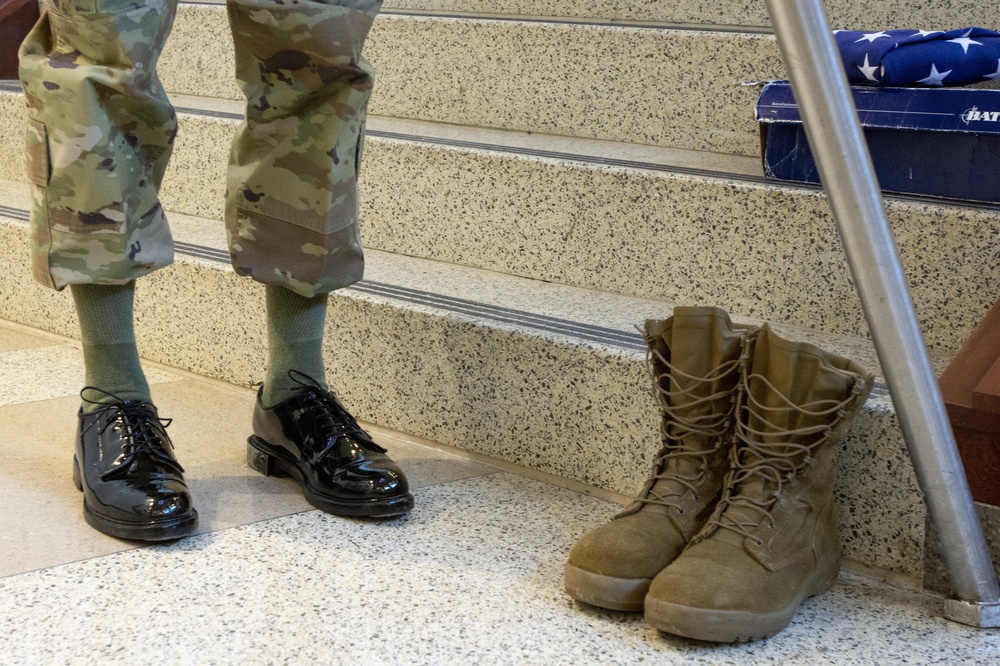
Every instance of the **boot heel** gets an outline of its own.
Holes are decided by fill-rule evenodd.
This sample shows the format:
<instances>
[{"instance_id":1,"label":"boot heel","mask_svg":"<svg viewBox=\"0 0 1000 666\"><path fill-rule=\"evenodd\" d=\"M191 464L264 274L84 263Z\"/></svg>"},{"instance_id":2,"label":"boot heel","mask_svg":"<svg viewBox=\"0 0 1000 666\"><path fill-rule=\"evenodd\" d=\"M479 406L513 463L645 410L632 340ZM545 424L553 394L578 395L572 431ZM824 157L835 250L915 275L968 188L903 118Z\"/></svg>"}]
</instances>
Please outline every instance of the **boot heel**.
<instances>
[{"instance_id":1,"label":"boot heel","mask_svg":"<svg viewBox=\"0 0 1000 666\"><path fill-rule=\"evenodd\" d=\"M255 446L255 437L251 436L248 440L247 451L247 465L261 474L266 476L283 477L287 476L275 457L261 450Z\"/></svg>"},{"instance_id":2,"label":"boot heel","mask_svg":"<svg viewBox=\"0 0 1000 666\"><path fill-rule=\"evenodd\" d=\"M80 469L78 461L75 455L73 461L73 481L78 491L83 491L82 481Z\"/></svg>"}]
</instances>

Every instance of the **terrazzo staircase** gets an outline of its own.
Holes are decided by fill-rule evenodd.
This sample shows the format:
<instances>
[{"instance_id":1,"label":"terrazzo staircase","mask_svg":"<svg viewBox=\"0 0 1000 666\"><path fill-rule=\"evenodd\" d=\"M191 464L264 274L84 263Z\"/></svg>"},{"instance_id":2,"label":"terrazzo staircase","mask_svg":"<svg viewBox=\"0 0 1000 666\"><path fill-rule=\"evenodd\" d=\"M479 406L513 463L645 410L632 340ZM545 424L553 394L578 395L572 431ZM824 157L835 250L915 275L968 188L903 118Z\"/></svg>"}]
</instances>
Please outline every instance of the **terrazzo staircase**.
<instances>
[{"instance_id":1,"label":"terrazzo staircase","mask_svg":"<svg viewBox=\"0 0 1000 666\"><path fill-rule=\"evenodd\" d=\"M326 362L343 399L365 420L623 495L635 493L658 446L656 409L647 387L642 340L633 327L647 317L665 318L674 304L719 304L741 321L771 320L785 336L808 340L878 368L824 195L815 187L773 184L762 177L752 108L758 90L739 83L784 76L762 7L736 3L396 0L377 21L366 51L379 70L362 178L363 232L368 250L366 281L333 295ZM159 71L180 115L181 131L162 199L174 226L178 262L141 282L137 316L144 357L245 386L259 380L264 349L262 288L229 269L220 217L228 143L241 114L222 6L183 3ZM942 369L1000 291L998 249L1000 215L995 207L962 205L917 197L889 197L888 207L929 349ZM837 491L845 556L863 565L919 581L924 574L925 512L882 378L842 451ZM0 316L75 337L70 298L35 287L24 264L28 199L20 152L24 102L14 87L0 87ZM915 24L976 24L955 8L873 8L840 0L829 7L834 26L875 28ZM243 432L232 443L237 456Z\"/></svg>"}]
</instances>

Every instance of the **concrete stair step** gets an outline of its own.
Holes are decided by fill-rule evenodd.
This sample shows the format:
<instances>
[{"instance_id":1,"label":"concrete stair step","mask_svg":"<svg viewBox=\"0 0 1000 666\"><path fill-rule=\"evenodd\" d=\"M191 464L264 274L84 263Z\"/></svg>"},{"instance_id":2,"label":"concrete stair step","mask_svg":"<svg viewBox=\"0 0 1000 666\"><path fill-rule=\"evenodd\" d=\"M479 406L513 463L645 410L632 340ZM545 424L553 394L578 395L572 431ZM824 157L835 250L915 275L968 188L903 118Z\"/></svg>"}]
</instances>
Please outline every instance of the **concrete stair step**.
<instances>
[{"instance_id":1,"label":"concrete stair step","mask_svg":"<svg viewBox=\"0 0 1000 666\"><path fill-rule=\"evenodd\" d=\"M764 1L748 3L742 0L725 0L713 3L700 0L684 0L677 2L664 2L656 0L386 0L383 5L383 14L409 13L452 17L519 18L528 20L549 19L671 25L691 25L759 27L769 26L770 22ZM991 18L1000 14L1000 0L985 0L975 3L928 3L921 5L910 3L866 3L859 0L832 0L823 3L832 29L933 29L946 30L972 26L997 29ZM197 0L197 4L224 5L226 0Z\"/></svg>"},{"instance_id":2,"label":"concrete stair step","mask_svg":"<svg viewBox=\"0 0 1000 666\"><path fill-rule=\"evenodd\" d=\"M747 155L759 154L759 139L753 111L758 89L739 85L744 82L786 77L774 38L765 29L727 25L623 25L614 21L530 20L492 16L388 13L378 17L365 52L378 69L378 81L370 106L372 114L473 126L509 129ZM166 89L176 93L242 99L233 79L233 57L224 8L216 4L182 4L159 69ZM962 27L939 16L928 24ZM764 3L751 3L759 12Z\"/></svg>"},{"instance_id":3,"label":"concrete stair step","mask_svg":"<svg viewBox=\"0 0 1000 666\"><path fill-rule=\"evenodd\" d=\"M612 21L632 21L753 26L770 25L764 2L747 2L740 0L723 0L719 2L706 2L702 0L684 0L677 2L664 2L660 0L590 0L583 2L579 0L385 0L384 11L452 12L470 14L545 17L571 17ZM994 0L978 3L868 3L857 0L831 0L824 3L832 27L845 29L896 28L952 29L975 25L988 28L993 27L985 22L1000 14L1000 3Z\"/></svg>"},{"instance_id":4,"label":"concrete stair step","mask_svg":"<svg viewBox=\"0 0 1000 666\"><path fill-rule=\"evenodd\" d=\"M633 327L644 319L670 316L671 303L609 294L372 250L368 252L367 280L331 295L326 364L339 393L361 419L626 495L640 488L658 444L657 413L644 370L644 344ZM141 280L136 317L143 357L243 386L261 380L265 345L262 286L237 276L229 266L219 222L175 214L172 219L178 257L174 265ZM861 563L919 579L922 573L925 513L889 398L881 382L842 447L837 491L845 554ZM71 298L33 283L26 263L28 189L23 183L0 182L0 317L69 336L77 336ZM868 367L877 368L871 344L865 339L829 334L778 324L780 334L850 356Z\"/></svg>"},{"instance_id":5,"label":"concrete stair step","mask_svg":"<svg viewBox=\"0 0 1000 666\"><path fill-rule=\"evenodd\" d=\"M765 34L699 29L623 27L610 24L458 18L385 13L377 19L365 51L379 72L370 110L373 114L473 126L509 129L748 155L758 154L759 144L753 112L758 90L740 86L741 82L783 77L774 38ZM182 4L158 69L166 89L174 93L242 99L233 79L233 54L224 7L204 4Z\"/></svg>"},{"instance_id":6,"label":"concrete stair step","mask_svg":"<svg viewBox=\"0 0 1000 666\"><path fill-rule=\"evenodd\" d=\"M762 179L759 163L753 158L372 117L362 180L363 232L367 247L607 292L679 302L715 303L737 313L861 337L867 329L825 198L815 187L777 186ZM1000 212L995 207L954 205L931 199L890 197L887 206L928 346L949 356L967 339L1000 290L1000 274L994 246L983 240L1000 234ZM228 147L241 107L232 101L175 96L182 127L162 197L167 210L214 219L220 218ZM23 102L17 93L0 93L0 178L24 181L21 133Z\"/></svg>"}]
</instances>

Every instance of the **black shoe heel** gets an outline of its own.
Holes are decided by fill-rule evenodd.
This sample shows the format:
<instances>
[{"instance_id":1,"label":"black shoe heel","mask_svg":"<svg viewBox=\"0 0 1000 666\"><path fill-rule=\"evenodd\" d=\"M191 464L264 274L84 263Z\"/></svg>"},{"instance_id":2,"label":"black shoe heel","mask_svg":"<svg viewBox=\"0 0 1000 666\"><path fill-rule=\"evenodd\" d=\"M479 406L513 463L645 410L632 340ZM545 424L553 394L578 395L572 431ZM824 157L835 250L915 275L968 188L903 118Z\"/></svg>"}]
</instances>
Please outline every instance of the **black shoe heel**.
<instances>
[{"instance_id":1,"label":"black shoe heel","mask_svg":"<svg viewBox=\"0 0 1000 666\"><path fill-rule=\"evenodd\" d=\"M73 480L76 487L78 491L83 492L82 479L78 459L74 455L73 462Z\"/></svg>"},{"instance_id":2,"label":"black shoe heel","mask_svg":"<svg viewBox=\"0 0 1000 666\"><path fill-rule=\"evenodd\" d=\"M248 440L247 451L247 465L264 476L283 477L289 476L279 464L277 458L257 448L257 442L261 441L252 435Z\"/></svg>"}]
</instances>

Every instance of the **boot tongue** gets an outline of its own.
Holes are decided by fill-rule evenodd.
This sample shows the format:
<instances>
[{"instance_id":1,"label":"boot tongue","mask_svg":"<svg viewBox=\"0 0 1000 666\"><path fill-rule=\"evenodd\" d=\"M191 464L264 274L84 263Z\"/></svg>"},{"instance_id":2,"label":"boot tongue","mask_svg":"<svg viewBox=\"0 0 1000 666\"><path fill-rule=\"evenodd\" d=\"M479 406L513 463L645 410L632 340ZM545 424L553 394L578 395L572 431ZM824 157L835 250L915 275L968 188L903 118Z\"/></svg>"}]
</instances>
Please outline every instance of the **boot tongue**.
<instances>
[{"instance_id":1,"label":"boot tongue","mask_svg":"<svg viewBox=\"0 0 1000 666\"><path fill-rule=\"evenodd\" d=\"M834 370L826 365L819 351L808 345L783 341L772 333L766 323L755 341L752 353L752 375L745 386L744 402L737 417L740 421L741 444L738 478L744 479L733 491L734 502L726 507L720 524L739 525L751 532L767 517L753 505L769 508L782 478L803 468L815 442L822 438L820 427L831 421L830 411L849 394L852 384L851 375ZM736 545L746 537L736 530L720 529L712 536Z\"/></svg>"},{"instance_id":2,"label":"boot tongue","mask_svg":"<svg viewBox=\"0 0 1000 666\"><path fill-rule=\"evenodd\" d=\"M687 480L693 485L697 485L697 481L702 473L701 468L707 463L711 466L711 458L707 461L705 456L685 456L681 457L672 457L663 462L658 473L668 477L655 480L651 489L651 493L667 501L672 497L682 497L692 489L686 485L679 478ZM663 513L667 513L668 507L658 503L648 503L643 506L643 510ZM690 445L692 437L687 440Z\"/></svg>"},{"instance_id":3,"label":"boot tongue","mask_svg":"<svg viewBox=\"0 0 1000 666\"><path fill-rule=\"evenodd\" d=\"M717 449L721 433L724 429L723 420L731 407L731 390L739 379L736 368L718 368L724 361L737 359L741 351L742 331L733 331L731 322L725 312L714 308L677 307L670 319L661 321L647 320L644 332L652 354L650 368L656 378L659 397L664 406L665 416L661 427L665 427L665 457L656 473L668 477L655 480L651 490L653 494L667 500L687 494L699 479L706 464L718 466ZM666 507L655 502L644 505L644 510L667 511ZM726 393L719 398L711 400L706 399L717 393Z\"/></svg>"},{"instance_id":4,"label":"boot tongue","mask_svg":"<svg viewBox=\"0 0 1000 666\"><path fill-rule=\"evenodd\" d=\"M719 310L709 317L703 308L676 308L669 340L671 370L668 401L672 409L671 434L681 437L680 444L692 450L706 451L712 448L718 440L716 435L688 434L691 429L720 430L721 418L705 418L724 414L729 411L732 390L739 378L735 368L723 373L719 367L728 360L738 358L740 352L741 332L733 330L727 316ZM685 476L696 474L705 462L701 456L684 456L668 461L668 470ZM718 398L710 400L705 398L721 393Z\"/></svg>"},{"instance_id":5,"label":"boot tongue","mask_svg":"<svg viewBox=\"0 0 1000 666\"><path fill-rule=\"evenodd\" d=\"M738 358L742 332L734 331L727 315L713 308L676 308L668 330L653 331L647 328L647 333L667 343L659 348L670 368L664 368L660 388L669 393L663 396L670 408L666 431L668 447L679 452L688 451L708 454L717 447L719 436L700 432L721 430L722 417L730 408L730 393L739 378L735 368L721 373L719 366L727 360ZM693 481L698 478L707 461L705 455L673 455L663 462L659 473ZM656 494L665 497L684 495L690 489L676 478L659 479L652 487ZM713 400L705 399L719 392L724 394Z\"/></svg>"},{"instance_id":6,"label":"boot tongue","mask_svg":"<svg viewBox=\"0 0 1000 666\"><path fill-rule=\"evenodd\" d=\"M742 482L734 489L720 522L724 525L739 526L752 533L766 516L765 511L770 509L770 503L773 499L773 494L776 488L775 483L770 479L771 471L766 469L765 475L754 474ZM736 545L741 544L745 536L742 532L729 529L719 529L712 537Z\"/></svg>"}]
</instances>

